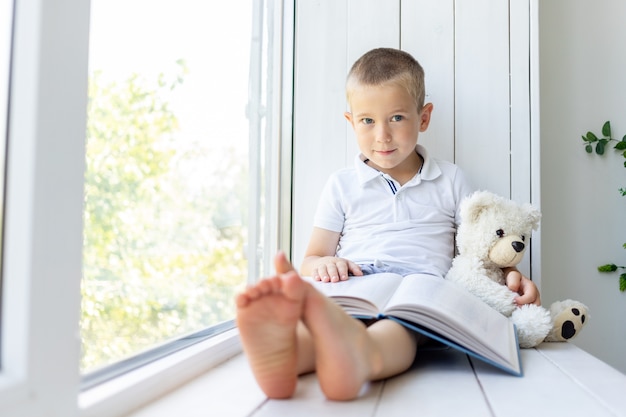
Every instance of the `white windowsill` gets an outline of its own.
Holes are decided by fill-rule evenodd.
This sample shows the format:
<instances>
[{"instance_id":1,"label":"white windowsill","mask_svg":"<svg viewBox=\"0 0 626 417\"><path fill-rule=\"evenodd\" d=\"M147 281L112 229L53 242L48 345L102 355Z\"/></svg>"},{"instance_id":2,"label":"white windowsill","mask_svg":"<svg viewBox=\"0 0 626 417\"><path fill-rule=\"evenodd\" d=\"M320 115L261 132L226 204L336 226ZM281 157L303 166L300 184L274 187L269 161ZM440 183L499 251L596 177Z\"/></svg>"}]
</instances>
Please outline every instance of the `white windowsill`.
<instances>
[{"instance_id":1,"label":"white windowsill","mask_svg":"<svg viewBox=\"0 0 626 417\"><path fill-rule=\"evenodd\" d=\"M29 392L27 385L24 380L12 375L7 375L5 372L0 375L0 409L5 408L9 408L19 403L23 403L27 400Z\"/></svg>"},{"instance_id":2,"label":"white windowsill","mask_svg":"<svg viewBox=\"0 0 626 417\"><path fill-rule=\"evenodd\" d=\"M120 416L125 415L158 398L241 352L241 348L237 329L232 329L209 339L191 346L115 379L83 392L79 396L80 417L101 417Z\"/></svg>"}]
</instances>

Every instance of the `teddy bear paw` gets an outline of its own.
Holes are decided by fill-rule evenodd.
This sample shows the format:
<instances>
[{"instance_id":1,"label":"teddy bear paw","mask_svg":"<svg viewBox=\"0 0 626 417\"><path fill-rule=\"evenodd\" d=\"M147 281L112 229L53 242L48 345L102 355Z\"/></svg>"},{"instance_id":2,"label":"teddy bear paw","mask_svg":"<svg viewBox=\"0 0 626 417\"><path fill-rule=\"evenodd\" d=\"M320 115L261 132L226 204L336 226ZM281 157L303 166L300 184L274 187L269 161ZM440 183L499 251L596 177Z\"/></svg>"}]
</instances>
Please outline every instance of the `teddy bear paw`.
<instances>
[{"instance_id":1,"label":"teddy bear paw","mask_svg":"<svg viewBox=\"0 0 626 417\"><path fill-rule=\"evenodd\" d=\"M551 331L545 339L549 342L563 342L573 338L581 331L588 317L588 308L583 304L574 300L565 300L553 303L550 309L551 317L552 315L553 326Z\"/></svg>"},{"instance_id":2,"label":"teddy bear paw","mask_svg":"<svg viewBox=\"0 0 626 417\"><path fill-rule=\"evenodd\" d=\"M518 341L520 348L531 348L541 343L546 337L551 330L552 324L550 313L547 309L533 304L528 304L520 307L515 310L511 316L511 320L515 325L517 333Z\"/></svg>"}]
</instances>

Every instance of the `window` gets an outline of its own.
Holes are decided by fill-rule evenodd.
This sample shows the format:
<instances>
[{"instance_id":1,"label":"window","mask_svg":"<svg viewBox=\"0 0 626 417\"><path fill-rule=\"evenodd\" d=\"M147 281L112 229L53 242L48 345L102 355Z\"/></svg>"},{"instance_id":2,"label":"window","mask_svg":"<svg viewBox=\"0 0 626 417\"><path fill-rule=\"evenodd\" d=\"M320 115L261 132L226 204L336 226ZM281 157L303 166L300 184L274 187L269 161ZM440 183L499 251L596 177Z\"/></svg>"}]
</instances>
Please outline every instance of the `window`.
<instances>
[{"instance_id":1,"label":"window","mask_svg":"<svg viewBox=\"0 0 626 417\"><path fill-rule=\"evenodd\" d=\"M4 192L5 154L8 132L8 111L11 50L13 5L11 0L0 0L0 130L1 134L0 139L0 271L2 270L2 259L4 219ZM0 272L0 320L1 320L3 287L2 273ZM0 342L3 336L1 325L0 328ZM0 360L0 369L4 366ZM2 344L0 344L0 354L1 352Z\"/></svg>"},{"instance_id":2,"label":"window","mask_svg":"<svg viewBox=\"0 0 626 417\"><path fill-rule=\"evenodd\" d=\"M0 415L80 415L121 415L205 370L208 363L238 350L234 330L218 334L220 326L232 326L232 298L235 288L270 271L271 254L278 248L289 249L291 142L281 137L290 133L293 3L269 0L228 2L224 11L214 1L206 11L195 1L138 1L18 0L14 3L0 0L0 87L11 91L7 109L0 116L0 122L8 124L6 191L3 232L0 397ZM96 360L87 363L87 353L98 340L90 340L84 351L76 335L87 325L108 330L120 313L146 326L131 334L121 327L109 345L97 345ZM79 393L80 379L167 347L162 360L134 361L134 371ZM94 32L105 27L110 42L119 42L96 70L98 46L88 49L90 18ZM217 68L196 66L197 56L187 52L192 44L212 59ZM176 352L172 342L183 340L193 344L191 334L207 340ZM13 21L13 41L10 72L5 32ZM120 292L123 308L105 302L113 290ZM202 85L217 78L211 70L228 69L214 85ZM118 61L141 68L107 68ZM120 37L125 25L133 25L128 38ZM208 36L209 24L220 28L221 32ZM6 107L7 92L0 90L0 99ZM217 54L219 46L228 46L226 54ZM138 48L125 54L125 43ZM95 234L83 225L101 227ZM234 41L244 32L247 42ZM214 92L226 86L227 96ZM138 39L158 41L138 45ZM106 20L94 21L99 12Z\"/></svg>"},{"instance_id":3,"label":"window","mask_svg":"<svg viewBox=\"0 0 626 417\"><path fill-rule=\"evenodd\" d=\"M86 375L87 386L166 352L214 333L233 326L235 292L242 289L250 278L269 273L267 254L272 254L269 231L278 227L268 210L278 188L270 185L278 178L265 173L276 158L271 103L273 87L266 84L272 73L272 47L267 39L276 34L267 21L274 4L244 0L224 2L199 2L192 0L92 0L90 37L85 192L81 333L82 346L81 369Z\"/></svg>"}]
</instances>

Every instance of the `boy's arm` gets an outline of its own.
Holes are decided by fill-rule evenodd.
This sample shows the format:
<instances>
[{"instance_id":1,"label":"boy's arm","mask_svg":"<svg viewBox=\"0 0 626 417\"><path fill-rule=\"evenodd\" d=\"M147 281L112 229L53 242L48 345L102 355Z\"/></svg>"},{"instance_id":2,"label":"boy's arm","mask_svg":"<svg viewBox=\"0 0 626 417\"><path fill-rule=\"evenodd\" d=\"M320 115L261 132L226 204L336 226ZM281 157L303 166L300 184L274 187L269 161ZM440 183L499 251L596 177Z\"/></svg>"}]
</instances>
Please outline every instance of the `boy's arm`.
<instances>
[{"instance_id":1,"label":"boy's arm","mask_svg":"<svg viewBox=\"0 0 626 417\"><path fill-rule=\"evenodd\" d=\"M316 227L314 227L312 233L300 270L301 275L306 276L310 276L319 281L328 282L334 282L347 280L350 273L353 275L362 275L361 269L354 263L346 259L335 257L340 236L340 232L336 232Z\"/></svg>"}]
</instances>

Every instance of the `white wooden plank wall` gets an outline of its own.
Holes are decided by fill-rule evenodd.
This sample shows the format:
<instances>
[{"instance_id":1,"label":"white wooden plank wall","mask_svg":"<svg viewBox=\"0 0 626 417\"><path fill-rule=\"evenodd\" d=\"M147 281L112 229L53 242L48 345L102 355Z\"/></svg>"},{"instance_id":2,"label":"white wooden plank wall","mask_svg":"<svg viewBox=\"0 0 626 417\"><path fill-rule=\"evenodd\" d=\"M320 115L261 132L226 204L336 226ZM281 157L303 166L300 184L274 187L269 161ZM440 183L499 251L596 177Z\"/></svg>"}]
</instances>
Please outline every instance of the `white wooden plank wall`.
<instances>
[{"instance_id":1,"label":"white wooden plank wall","mask_svg":"<svg viewBox=\"0 0 626 417\"><path fill-rule=\"evenodd\" d=\"M346 53L347 33L345 29L348 12L346 0L313 2L304 0L296 3L295 51L293 148L294 154L293 176L292 243L292 259L297 268L300 264L312 229L312 222L319 194L326 178L335 169L344 165L346 152L345 145L346 123L343 117L345 106L344 82L346 71Z\"/></svg>"},{"instance_id":2,"label":"white wooden plank wall","mask_svg":"<svg viewBox=\"0 0 626 417\"><path fill-rule=\"evenodd\" d=\"M463 168L477 187L486 188L506 196L509 196L509 177L510 168L509 151L510 147L509 126L509 50L508 46L509 28L508 2L484 0L456 2L455 15L455 76L456 82L455 99L455 162Z\"/></svg>"},{"instance_id":3,"label":"white wooden plank wall","mask_svg":"<svg viewBox=\"0 0 626 417\"><path fill-rule=\"evenodd\" d=\"M531 163L531 148L533 139L531 135L531 95L530 83L531 57L530 4L529 0L509 0L510 13L509 28L510 57L510 198L519 202L530 202L540 208L538 199L534 199L531 187L531 177L538 176L539 160L534 169ZM518 268L533 279L540 289L541 281L538 267L540 263L539 250L540 234L538 230L533 235L529 248ZM537 264L536 268L532 269L532 264Z\"/></svg>"},{"instance_id":4,"label":"white wooden plank wall","mask_svg":"<svg viewBox=\"0 0 626 417\"><path fill-rule=\"evenodd\" d=\"M531 175L535 174L531 165L531 127L530 80L531 58L530 6L528 0L510 0L510 15L515 18L510 19L510 68L511 75L510 79L511 125L510 129L511 145L511 198L517 201L539 203L533 200L531 189Z\"/></svg>"},{"instance_id":5,"label":"white wooden plank wall","mask_svg":"<svg viewBox=\"0 0 626 417\"><path fill-rule=\"evenodd\" d=\"M437 1L418 0L416 1L403 1L401 15L401 47L415 57L425 69L426 101L434 104L433 112L428 130L420 135L419 143L425 146L432 156L454 162L455 125L454 121L455 107L455 86L454 27L455 22L454 7L454 0Z\"/></svg>"},{"instance_id":6,"label":"white wooden plank wall","mask_svg":"<svg viewBox=\"0 0 626 417\"><path fill-rule=\"evenodd\" d=\"M426 0L347 0L311 2L302 0L296 3L296 48L294 122L293 261L299 266L308 241L319 194L327 178L333 171L350 164L358 151L353 134L342 115L347 107L344 90L345 77L351 65L361 54L374 47L398 47L412 53L426 69L427 100L435 105L430 129L419 140L434 156L453 161L463 168L477 188L484 188L521 201L530 201L531 166L530 160L529 55L529 0L449 0L433 2Z\"/></svg>"}]
</instances>

